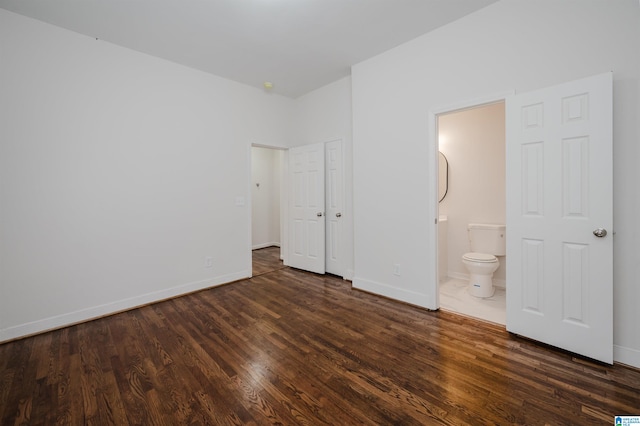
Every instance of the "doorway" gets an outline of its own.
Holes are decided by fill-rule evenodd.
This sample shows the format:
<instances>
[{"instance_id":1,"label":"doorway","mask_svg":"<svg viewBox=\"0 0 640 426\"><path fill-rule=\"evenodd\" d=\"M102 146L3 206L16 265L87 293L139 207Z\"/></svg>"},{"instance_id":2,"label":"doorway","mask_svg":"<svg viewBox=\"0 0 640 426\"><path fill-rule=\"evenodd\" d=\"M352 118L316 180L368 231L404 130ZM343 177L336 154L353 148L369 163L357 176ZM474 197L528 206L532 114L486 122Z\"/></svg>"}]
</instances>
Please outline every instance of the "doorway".
<instances>
[{"instance_id":1,"label":"doorway","mask_svg":"<svg viewBox=\"0 0 640 426\"><path fill-rule=\"evenodd\" d=\"M469 292L469 273L462 261L462 256L470 251L467 225L474 223L489 224L506 224L505 157L505 104L503 100L439 113L436 117L438 149L445 162L439 162L439 169L446 163L447 171L447 191L438 204L439 223L438 228L438 275L440 308L450 311L499 324L506 325L506 256L498 256L499 267L493 274L494 293L488 298L477 298ZM443 174L439 173L441 184Z\"/></svg>"},{"instance_id":2,"label":"doorway","mask_svg":"<svg viewBox=\"0 0 640 426\"><path fill-rule=\"evenodd\" d=\"M277 247L279 251L279 257L285 265L307 270L313 269L296 263L295 255L290 259L289 247L294 248L294 255L296 247L312 247L314 242L322 247L317 250L321 254L322 268L314 272L329 273L346 278L347 252L346 248L344 222L346 214L345 201L344 152L343 140L339 138L316 144L287 149L258 145L251 145L251 252L262 249ZM300 191L311 181L308 176L297 183L305 182L305 185L296 184L295 167L289 163L294 162L298 152L307 150L317 145L316 161L321 161L322 176L317 188L302 197L305 202L310 200L312 195L319 197L312 212L312 218L322 218L322 234L317 238L310 238L311 232L297 233L299 227L291 210L296 201L297 197L290 198L290 192Z\"/></svg>"},{"instance_id":3,"label":"doorway","mask_svg":"<svg viewBox=\"0 0 640 426\"><path fill-rule=\"evenodd\" d=\"M607 363L613 361L613 240L606 231L613 227L612 178L613 79L612 72L598 75L518 94L514 93L436 110L430 113L431 132L429 158L433 178L429 183L429 192L437 225L438 204L437 191L438 116L476 106L506 101L505 135L508 140L505 159L507 267L509 271L506 328L510 332ZM426 260L433 271L433 283L430 287L433 310L440 307L437 260L437 228L429 244L436 256ZM455 189L453 178L449 191ZM457 166L451 161L451 171Z\"/></svg>"},{"instance_id":4,"label":"doorway","mask_svg":"<svg viewBox=\"0 0 640 426\"><path fill-rule=\"evenodd\" d=\"M278 259L283 259L281 250L284 230L282 216L283 216L284 160L285 151L281 149L254 145L251 149L251 246L252 252L268 249L271 254L277 252Z\"/></svg>"}]
</instances>

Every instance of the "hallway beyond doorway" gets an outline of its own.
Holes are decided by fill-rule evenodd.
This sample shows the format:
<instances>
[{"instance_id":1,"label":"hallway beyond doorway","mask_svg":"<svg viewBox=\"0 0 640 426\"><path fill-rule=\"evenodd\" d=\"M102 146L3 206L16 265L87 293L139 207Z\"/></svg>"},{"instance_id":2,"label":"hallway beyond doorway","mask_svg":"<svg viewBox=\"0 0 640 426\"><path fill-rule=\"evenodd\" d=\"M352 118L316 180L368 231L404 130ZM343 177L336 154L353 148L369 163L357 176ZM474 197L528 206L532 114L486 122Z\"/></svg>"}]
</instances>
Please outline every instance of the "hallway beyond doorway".
<instances>
[{"instance_id":1,"label":"hallway beyond doorway","mask_svg":"<svg viewBox=\"0 0 640 426\"><path fill-rule=\"evenodd\" d=\"M280 257L280 247L274 246L258 249L252 251L252 276L256 276L282 269L286 267Z\"/></svg>"}]
</instances>

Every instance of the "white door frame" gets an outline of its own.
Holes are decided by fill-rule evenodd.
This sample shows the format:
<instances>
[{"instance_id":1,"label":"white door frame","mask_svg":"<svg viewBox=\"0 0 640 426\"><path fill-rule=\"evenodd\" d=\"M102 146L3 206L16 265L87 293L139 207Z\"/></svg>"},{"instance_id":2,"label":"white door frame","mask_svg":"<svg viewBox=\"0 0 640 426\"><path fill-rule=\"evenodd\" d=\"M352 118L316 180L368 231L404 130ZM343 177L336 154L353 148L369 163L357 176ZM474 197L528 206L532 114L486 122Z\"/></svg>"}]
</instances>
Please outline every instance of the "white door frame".
<instances>
[{"instance_id":1,"label":"white door frame","mask_svg":"<svg viewBox=\"0 0 640 426\"><path fill-rule=\"evenodd\" d=\"M434 231L428 242L429 253L434 253L434 256L429 256L427 260L427 270L433 271L427 284L428 299L432 303L427 308L433 310L440 309L439 290L438 247L438 228L437 223L439 214L438 185L438 154L439 150L438 139L438 117L445 114L469 109L506 101L507 97L514 94L514 90L506 92L503 92L458 102L432 109L429 113L428 163L430 172L430 177L428 185L428 192L430 200L433 203L431 211L431 221Z\"/></svg>"}]
</instances>

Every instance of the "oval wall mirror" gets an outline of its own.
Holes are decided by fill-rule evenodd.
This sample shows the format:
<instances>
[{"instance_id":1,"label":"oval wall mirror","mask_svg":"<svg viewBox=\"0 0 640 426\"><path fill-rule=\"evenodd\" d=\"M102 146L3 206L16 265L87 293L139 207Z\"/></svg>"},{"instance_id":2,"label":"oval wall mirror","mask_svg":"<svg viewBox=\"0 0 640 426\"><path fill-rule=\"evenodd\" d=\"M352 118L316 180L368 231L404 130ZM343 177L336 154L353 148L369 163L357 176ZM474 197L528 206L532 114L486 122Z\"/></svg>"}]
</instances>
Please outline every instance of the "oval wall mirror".
<instances>
[{"instance_id":1,"label":"oval wall mirror","mask_svg":"<svg viewBox=\"0 0 640 426\"><path fill-rule=\"evenodd\" d=\"M438 180L439 202L440 202L444 199L448 191L448 161L442 152L439 152L438 175Z\"/></svg>"}]
</instances>

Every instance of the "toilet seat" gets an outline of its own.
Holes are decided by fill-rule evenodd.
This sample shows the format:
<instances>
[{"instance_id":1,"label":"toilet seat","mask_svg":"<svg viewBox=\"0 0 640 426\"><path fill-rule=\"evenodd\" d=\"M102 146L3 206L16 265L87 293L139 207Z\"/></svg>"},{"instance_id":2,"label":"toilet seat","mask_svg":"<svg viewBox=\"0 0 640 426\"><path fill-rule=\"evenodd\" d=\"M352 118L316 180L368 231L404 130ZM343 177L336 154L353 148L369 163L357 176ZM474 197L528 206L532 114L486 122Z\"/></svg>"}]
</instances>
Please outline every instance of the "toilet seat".
<instances>
[{"instance_id":1,"label":"toilet seat","mask_svg":"<svg viewBox=\"0 0 640 426\"><path fill-rule=\"evenodd\" d=\"M484 263L493 263L498 262L498 258L493 255L484 253L479 253L471 252L463 255L463 259L471 262Z\"/></svg>"}]
</instances>

